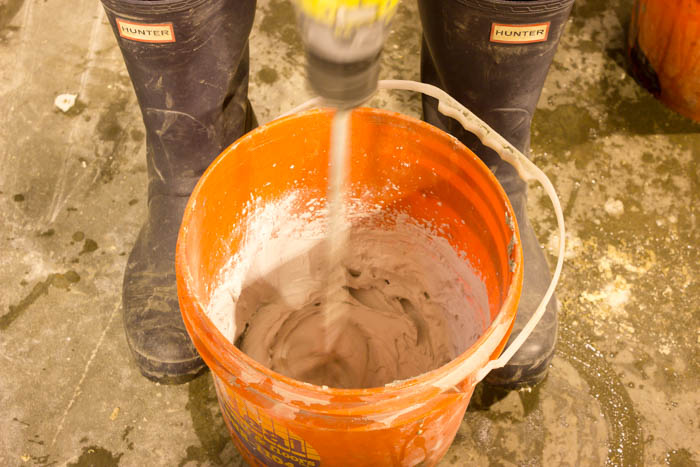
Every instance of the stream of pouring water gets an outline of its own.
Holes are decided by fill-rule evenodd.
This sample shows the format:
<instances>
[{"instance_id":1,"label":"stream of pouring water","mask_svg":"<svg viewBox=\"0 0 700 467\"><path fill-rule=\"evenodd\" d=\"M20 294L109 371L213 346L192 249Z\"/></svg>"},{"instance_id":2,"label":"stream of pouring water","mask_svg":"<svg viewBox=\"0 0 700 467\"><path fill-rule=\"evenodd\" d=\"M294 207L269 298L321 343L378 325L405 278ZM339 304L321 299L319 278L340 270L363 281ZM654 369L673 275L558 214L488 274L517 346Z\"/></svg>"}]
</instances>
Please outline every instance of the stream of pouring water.
<instances>
[{"instance_id":1,"label":"stream of pouring water","mask_svg":"<svg viewBox=\"0 0 700 467\"><path fill-rule=\"evenodd\" d=\"M344 270L340 266L345 255L348 238L348 230L344 228L345 216L345 204L344 199L346 182L348 145L351 124L350 119L351 110L345 109L338 109L332 121L329 160L328 208L327 255L327 284L325 288L326 298L323 315L324 319L324 348L327 353L333 348L333 344L338 337L340 326L333 325L342 318L343 310L343 304L331 299L338 286L342 286L344 279Z\"/></svg>"}]
</instances>

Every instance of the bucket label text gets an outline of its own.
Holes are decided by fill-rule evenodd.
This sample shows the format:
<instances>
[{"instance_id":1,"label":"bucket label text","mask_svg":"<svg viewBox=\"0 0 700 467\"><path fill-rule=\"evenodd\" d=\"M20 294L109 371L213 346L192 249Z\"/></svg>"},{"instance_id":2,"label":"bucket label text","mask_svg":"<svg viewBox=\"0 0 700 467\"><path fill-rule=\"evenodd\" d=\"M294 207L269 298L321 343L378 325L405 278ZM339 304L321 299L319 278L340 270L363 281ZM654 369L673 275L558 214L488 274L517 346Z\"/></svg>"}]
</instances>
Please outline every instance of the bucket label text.
<instances>
[{"instance_id":1,"label":"bucket label text","mask_svg":"<svg viewBox=\"0 0 700 467\"><path fill-rule=\"evenodd\" d=\"M318 467L322 464L320 457L314 448L304 440L253 406L231 391L217 387L219 394L227 397L219 398L221 405L224 419L230 429L247 451L265 466L280 467Z\"/></svg>"},{"instance_id":2,"label":"bucket label text","mask_svg":"<svg viewBox=\"0 0 700 467\"><path fill-rule=\"evenodd\" d=\"M141 23L136 23L119 18L115 18L119 34L123 38L139 42L160 43L168 43L175 42L175 37L172 23L147 24Z\"/></svg>"},{"instance_id":3,"label":"bucket label text","mask_svg":"<svg viewBox=\"0 0 700 467\"><path fill-rule=\"evenodd\" d=\"M491 42L502 43L521 44L543 42L547 40L550 26L550 22L544 23L515 25L511 25L496 23L492 24L490 39Z\"/></svg>"}]
</instances>

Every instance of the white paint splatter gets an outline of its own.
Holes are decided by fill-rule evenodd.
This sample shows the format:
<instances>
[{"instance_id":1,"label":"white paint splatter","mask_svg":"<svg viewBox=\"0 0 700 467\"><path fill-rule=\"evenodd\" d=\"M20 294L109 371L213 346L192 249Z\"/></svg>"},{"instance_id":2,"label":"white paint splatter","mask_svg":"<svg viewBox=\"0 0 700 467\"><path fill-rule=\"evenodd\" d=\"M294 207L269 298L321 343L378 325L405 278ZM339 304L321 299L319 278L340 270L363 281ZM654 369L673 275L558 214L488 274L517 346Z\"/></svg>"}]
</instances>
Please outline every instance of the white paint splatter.
<instances>
[{"instance_id":1,"label":"white paint splatter","mask_svg":"<svg viewBox=\"0 0 700 467\"><path fill-rule=\"evenodd\" d=\"M54 101L54 105L60 109L64 113L71 109L76 103L77 95L75 94L64 93L57 96Z\"/></svg>"},{"instance_id":2,"label":"white paint splatter","mask_svg":"<svg viewBox=\"0 0 700 467\"><path fill-rule=\"evenodd\" d=\"M620 217L624 212L624 206L621 200L609 198L604 205L604 209L606 213L614 217Z\"/></svg>"}]
</instances>

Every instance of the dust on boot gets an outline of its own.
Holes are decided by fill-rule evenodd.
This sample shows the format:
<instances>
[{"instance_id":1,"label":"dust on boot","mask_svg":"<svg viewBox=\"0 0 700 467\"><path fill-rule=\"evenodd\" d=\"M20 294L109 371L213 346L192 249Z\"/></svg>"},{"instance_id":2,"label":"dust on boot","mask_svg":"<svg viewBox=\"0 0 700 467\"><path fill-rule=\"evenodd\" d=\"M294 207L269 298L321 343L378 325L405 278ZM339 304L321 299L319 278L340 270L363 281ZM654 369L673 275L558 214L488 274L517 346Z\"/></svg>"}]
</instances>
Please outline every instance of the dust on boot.
<instances>
[{"instance_id":1,"label":"dust on boot","mask_svg":"<svg viewBox=\"0 0 700 467\"><path fill-rule=\"evenodd\" d=\"M472 111L523 153L528 155L531 120L558 43L573 5L573 0L540 0L530 1L492 0L418 0L423 27L423 39L421 59L421 80L442 88ZM511 166L490 149L482 145L474 135L464 130L457 122L437 112L437 103L433 98L423 97L424 120L454 135L482 159L495 175L505 190L515 211L521 236L525 267L523 289L510 342L520 331L534 313L549 284L551 276L547 262L526 214L526 185ZM553 355L556 340L558 307L556 297L552 297L539 324L527 340L505 367L492 371L485 379L490 384L510 388L537 384L544 378Z\"/></svg>"},{"instance_id":2,"label":"dust on boot","mask_svg":"<svg viewBox=\"0 0 700 467\"><path fill-rule=\"evenodd\" d=\"M128 259L123 282L123 302L124 324L129 348L142 373L151 380L167 383L184 382L198 374L205 366L187 334L179 309L175 275L175 251L179 228L188 198L202 173L222 150L255 124L253 113L247 98L248 80L248 39L255 11L255 0L177 0L167 1L101 0L120 48L140 106L147 135L148 215Z\"/></svg>"}]
</instances>

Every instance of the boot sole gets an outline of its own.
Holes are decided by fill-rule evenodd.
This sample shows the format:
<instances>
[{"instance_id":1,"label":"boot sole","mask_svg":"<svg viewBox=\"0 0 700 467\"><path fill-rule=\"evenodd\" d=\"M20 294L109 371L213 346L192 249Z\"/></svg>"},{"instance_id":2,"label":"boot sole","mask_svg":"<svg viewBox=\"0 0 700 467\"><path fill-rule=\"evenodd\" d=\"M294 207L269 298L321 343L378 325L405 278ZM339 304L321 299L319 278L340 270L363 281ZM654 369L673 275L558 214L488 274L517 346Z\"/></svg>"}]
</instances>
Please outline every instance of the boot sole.
<instances>
[{"instance_id":1,"label":"boot sole","mask_svg":"<svg viewBox=\"0 0 700 467\"><path fill-rule=\"evenodd\" d=\"M206 371L207 368L202 359L198 358L188 360L173 362L161 362L155 361L137 352L129 343L129 347L133 356L142 375L151 381L167 385L179 385L190 381Z\"/></svg>"}]
</instances>

